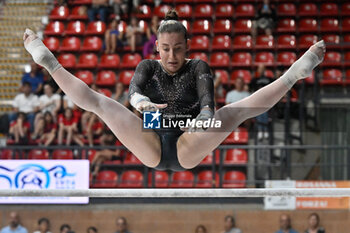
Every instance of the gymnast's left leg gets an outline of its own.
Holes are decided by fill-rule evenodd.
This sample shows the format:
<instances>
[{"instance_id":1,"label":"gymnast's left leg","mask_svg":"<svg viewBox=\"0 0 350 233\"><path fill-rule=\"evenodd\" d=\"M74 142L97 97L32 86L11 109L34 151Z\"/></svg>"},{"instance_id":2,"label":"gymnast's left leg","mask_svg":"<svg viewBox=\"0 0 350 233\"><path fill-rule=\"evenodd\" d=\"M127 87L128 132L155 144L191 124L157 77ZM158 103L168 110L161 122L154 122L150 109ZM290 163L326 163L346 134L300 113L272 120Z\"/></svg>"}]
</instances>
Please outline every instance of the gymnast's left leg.
<instances>
[{"instance_id":1,"label":"gymnast's left leg","mask_svg":"<svg viewBox=\"0 0 350 233\"><path fill-rule=\"evenodd\" d=\"M308 77L316 66L322 62L325 52L325 45L323 41L320 41L310 47L308 51L291 66L281 77L270 84L262 88L243 100L224 106L215 113L214 118L217 120L221 120L222 124L221 129L217 129L211 128L204 132L200 132L190 133L186 132L180 136L177 143L178 159L181 166L187 169L195 167L210 153L236 128L245 120L259 115L268 110L276 104L289 90L298 80Z\"/></svg>"}]
</instances>

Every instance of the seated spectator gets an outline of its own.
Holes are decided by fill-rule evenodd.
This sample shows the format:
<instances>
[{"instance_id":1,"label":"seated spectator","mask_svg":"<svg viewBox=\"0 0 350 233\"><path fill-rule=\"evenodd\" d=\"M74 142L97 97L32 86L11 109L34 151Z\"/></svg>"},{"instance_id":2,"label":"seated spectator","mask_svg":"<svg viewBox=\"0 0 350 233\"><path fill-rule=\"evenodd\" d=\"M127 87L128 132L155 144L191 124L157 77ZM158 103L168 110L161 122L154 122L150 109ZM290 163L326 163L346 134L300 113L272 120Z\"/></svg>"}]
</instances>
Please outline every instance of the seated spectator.
<instances>
[{"instance_id":1,"label":"seated spectator","mask_svg":"<svg viewBox=\"0 0 350 233\"><path fill-rule=\"evenodd\" d=\"M31 70L29 73L25 73L22 78L22 87L20 88L22 91L24 83L28 82L29 83L31 84L31 92L37 95L41 94L44 81L44 76L43 74L36 63L33 60L30 64L31 66Z\"/></svg>"},{"instance_id":2,"label":"seated spectator","mask_svg":"<svg viewBox=\"0 0 350 233\"><path fill-rule=\"evenodd\" d=\"M46 218L40 218L38 221L38 230L33 233L51 233L50 230L50 221Z\"/></svg>"},{"instance_id":3,"label":"seated spectator","mask_svg":"<svg viewBox=\"0 0 350 233\"><path fill-rule=\"evenodd\" d=\"M111 5L114 15L115 13L115 18L116 20L120 20L122 17L125 11L124 9L126 8L126 7L123 0L111 0L110 3L110 7Z\"/></svg>"},{"instance_id":4,"label":"seated spectator","mask_svg":"<svg viewBox=\"0 0 350 233\"><path fill-rule=\"evenodd\" d=\"M113 160L121 160L121 153L120 149L113 150L109 149L105 149L96 152L95 156L91 162L91 167L93 171L91 176L95 177L98 173L103 162ZM109 130L105 130L104 134L101 136L100 140L100 144L106 146L122 145L121 143L116 140L116 138L112 132L108 129Z\"/></svg>"},{"instance_id":5,"label":"seated spectator","mask_svg":"<svg viewBox=\"0 0 350 233\"><path fill-rule=\"evenodd\" d=\"M249 92L244 90L245 86L244 82L243 77L237 77L235 81L235 89L228 92L226 96L226 101L225 99L226 104L228 104L236 102L249 96L250 94Z\"/></svg>"},{"instance_id":6,"label":"seated spectator","mask_svg":"<svg viewBox=\"0 0 350 233\"><path fill-rule=\"evenodd\" d=\"M10 212L9 219L9 225L1 229L0 233L28 233L27 229L20 224L20 218L17 212Z\"/></svg>"},{"instance_id":7,"label":"seated spectator","mask_svg":"<svg viewBox=\"0 0 350 233\"><path fill-rule=\"evenodd\" d=\"M214 92L215 100L220 99L226 98L225 97L225 93L226 91L222 83L222 82L221 78L216 75L215 74L212 70L212 74L215 75L214 80Z\"/></svg>"},{"instance_id":8,"label":"seated spectator","mask_svg":"<svg viewBox=\"0 0 350 233\"><path fill-rule=\"evenodd\" d=\"M155 54L156 52L155 41L156 43L157 37L157 32L159 25L159 20L158 16L154 15L151 20L151 24L150 27L147 28L146 33L146 34L148 41L144 44L143 49L143 56L144 58L151 54Z\"/></svg>"},{"instance_id":9,"label":"seated spectator","mask_svg":"<svg viewBox=\"0 0 350 233\"><path fill-rule=\"evenodd\" d=\"M124 33L119 31L118 28L118 21L115 19L113 19L111 23L110 28L106 30L105 35L105 53L108 54L113 54L116 52L116 48L119 47L119 48L123 47L123 42L122 42L124 35Z\"/></svg>"},{"instance_id":10,"label":"seated spectator","mask_svg":"<svg viewBox=\"0 0 350 233\"><path fill-rule=\"evenodd\" d=\"M123 106L129 107L130 105L128 99L128 91L125 87L123 83L119 82L117 82L115 86L115 92L112 96L112 98L121 104L125 105Z\"/></svg>"},{"instance_id":11,"label":"seated spectator","mask_svg":"<svg viewBox=\"0 0 350 233\"><path fill-rule=\"evenodd\" d=\"M34 128L34 124L35 114L39 109L38 105L39 105L38 97L32 93L31 92L31 84L27 82L25 82L22 87L23 93L18 94L14 99L13 104L13 113L9 115L10 122L16 119L17 118L17 114L18 112L22 112L26 114L27 119L30 124L31 130L32 132Z\"/></svg>"},{"instance_id":12,"label":"seated spectator","mask_svg":"<svg viewBox=\"0 0 350 233\"><path fill-rule=\"evenodd\" d=\"M131 23L127 26L126 33L127 44L131 47L131 52L135 52L136 50L136 46L141 46L143 45L144 29L143 29L139 26L139 22L136 17L132 16L130 22Z\"/></svg>"},{"instance_id":13,"label":"seated spectator","mask_svg":"<svg viewBox=\"0 0 350 233\"><path fill-rule=\"evenodd\" d=\"M80 108L69 99L68 96L64 95L63 98L63 109L71 108L69 109L73 110L73 114L77 122L81 122L82 117L83 113L83 110ZM83 127L87 124L84 124L80 126ZM88 122L83 122L86 123ZM91 113L90 111L89 113Z\"/></svg>"},{"instance_id":14,"label":"seated spectator","mask_svg":"<svg viewBox=\"0 0 350 233\"><path fill-rule=\"evenodd\" d=\"M276 12L274 8L270 3L270 0L263 0L263 2L262 6L258 9L256 17L256 21L253 22L252 30L252 34L255 42L255 40L258 30L263 30L266 35L272 35L272 32L274 27L274 23L276 20Z\"/></svg>"},{"instance_id":15,"label":"seated spectator","mask_svg":"<svg viewBox=\"0 0 350 233\"><path fill-rule=\"evenodd\" d=\"M229 215L225 217L225 222L224 229L225 227L224 233L241 233L242 231L238 228L235 226L235 220L233 216Z\"/></svg>"},{"instance_id":16,"label":"seated spectator","mask_svg":"<svg viewBox=\"0 0 350 233\"><path fill-rule=\"evenodd\" d=\"M62 224L60 228L60 233L67 233L71 232L71 226L67 224Z\"/></svg>"},{"instance_id":17,"label":"seated spectator","mask_svg":"<svg viewBox=\"0 0 350 233\"><path fill-rule=\"evenodd\" d=\"M87 233L98 233L98 231L96 227L91 226L87 229Z\"/></svg>"},{"instance_id":18,"label":"seated spectator","mask_svg":"<svg viewBox=\"0 0 350 233\"><path fill-rule=\"evenodd\" d=\"M203 225L198 225L195 230L195 233L207 233L207 230L205 226Z\"/></svg>"},{"instance_id":19,"label":"seated spectator","mask_svg":"<svg viewBox=\"0 0 350 233\"><path fill-rule=\"evenodd\" d=\"M30 126L29 122L26 121L26 118L25 113L21 112L20 111L17 115L17 119L16 120L11 122L9 132L9 137L15 141L15 144L25 145L28 144L30 137Z\"/></svg>"},{"instance_id":20,"label":"seated spectator","mask_svg":"<svg viewBox=\"0 0 350 233\"><path fill-rule=\"evenodd\" d=\"M324 233L326 232L324 228L322 227L320 227L320 218L318 214L317 213L313 213L309 215L308 220L308 229L304 231L306 232L304 233Z\"/></svg>"},{"instance_id":21,"label":"seated spectator","mask_svg":"<svg viewBox=\"0 0 350 233\"><path fill-rule=\"evenodd\" d=\"M58 144L62 145L63 141L63 137L65 134L66 141L66 145L71 145L72 140L79 145L82 146L84 145L80 138L80 136L78 132L77 123L78 123L76 118L74 117L72 109L68 108L66 108L63 115L60 115L58 120L59 124L58 137Z\"/></svg>"},{"instance_id":22,"label":"seated spectator","mask_svg":"<svg viewBox=\"0 0 350 233\"><path fill-rule=\"evenodd\" d=\"M49 145L53 142L56 136L57 129L57 125L51 113L49 112L45 112L43 118L39 120L37 125L35 125L35 132L34 130L35 136L31 137L35 140L36 139L38 135L40 135L40 139L39 144L42 145L48 146Z\"/></svg>"},{"instance_id":23,"label":"seated spectator","mask_svg":"<svg viewBox=\"0 0 350 233\"><path fill-rule=\"evenodd\" d=\"M124 217L119 217L117 220L116 225L117 223L117 229L116 233L130 233L132 232L128 231L128 227L126 218Z\"/></svg>"},{"instance_id":24,"label":"seated spectator","mask_svg":"<svg viewBox=\"0 0 350 233\"><path fill-rule=\"evenodd\" d=\"M92 0L92 4L90 8L88 10L88 17L90 22L95 21L96 21L96 15L99 14L100 20L106 23L107 23L108 15L108 10L109 12L108 5L109 1L107 0Z\"/></svg>"},{"instance_id":25,"label":"seated spectator","mask_svg":"<svg viewBox=\"0 0 350 233\"><path fill-rule=\"evenodd\" d=\"M276 233L299 233L293 229L292 230L291 220L290 216L286 214L282 214L280 217L279 224L280 222L280 230L276 231Z\"/></svg>"},{"instance_id":26,"label":"seated spectator","mask_svg":"<svg viewBox=\"0 0 350 233\"><path fill-rule=\"evenodd\" d=\"M86 126L86 127L82 128L84 129L83 132L87 138L88 140L89 146L93 146L94 145L93 140L99 138L102 134L104 126L103 122L102 121L97 115L92 113L92 115L89 120L89 121Z\"/></svg>"}]
</instances>

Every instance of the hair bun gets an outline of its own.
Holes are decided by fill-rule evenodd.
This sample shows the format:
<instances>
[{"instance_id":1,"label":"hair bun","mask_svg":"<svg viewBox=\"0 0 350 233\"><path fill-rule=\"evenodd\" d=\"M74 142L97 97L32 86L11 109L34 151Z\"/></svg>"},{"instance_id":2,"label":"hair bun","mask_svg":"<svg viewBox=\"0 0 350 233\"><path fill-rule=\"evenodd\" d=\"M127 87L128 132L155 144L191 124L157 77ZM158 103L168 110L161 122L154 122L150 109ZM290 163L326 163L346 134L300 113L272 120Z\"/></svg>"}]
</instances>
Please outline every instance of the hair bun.
<instances>
[{"instance_id":1,"label":"hair bun","mask_svg":"<svg viewBox=\"0 0 350 233\"><path fill-rule=\"evenodd\" d=\"M171 9L166 13L164 21L165 19L165 21L170 20L178 20L178 15L175 9Z\"/></svg>"}]
</instances>

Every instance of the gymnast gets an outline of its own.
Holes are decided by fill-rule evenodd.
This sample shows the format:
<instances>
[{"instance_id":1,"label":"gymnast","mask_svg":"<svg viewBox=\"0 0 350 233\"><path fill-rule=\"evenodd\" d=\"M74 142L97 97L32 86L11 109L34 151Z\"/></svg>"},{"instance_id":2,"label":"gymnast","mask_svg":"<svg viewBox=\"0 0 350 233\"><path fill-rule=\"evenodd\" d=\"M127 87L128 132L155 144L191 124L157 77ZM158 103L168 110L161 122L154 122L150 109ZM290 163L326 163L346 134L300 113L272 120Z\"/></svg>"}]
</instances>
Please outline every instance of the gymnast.
<instances>
[{"instance_id":1,"label":"gymnast","mask_svg":"<svg viewBox=\"0 0 350 233\"><path fill-rule=\"evenodd\" d=\"M144 60L137 66L129 88L129 96L131 105L140 112L158 110L162 113L177 114L190 114L197 122L213 119L221 121L221 129L193 127L186 129L161 129L146 131L142 128L142 120L120 103L89 88L85 83L74 76L61 66L57 60L32 30L26 29L23 37L25 49L32 55L35 62L47 69L55 81L71 100L81 108L94 113L103 120L122 143L126 147L146 166L162 170L168 169L178 171L195 167L210 153L236 128L245 120L259 115L273 107L290 89L297 81L308 77L316 66L322 62L325 52L325 43L320 41L311 46L281 77L242 100L225 106L214 112L213 78L208 64L200 60L186 58L190 42L186 29L178 19L175 10L170 10L159 27L157 34L156 48L160 55L160 60Z\"/></svg>"}]
</instances>

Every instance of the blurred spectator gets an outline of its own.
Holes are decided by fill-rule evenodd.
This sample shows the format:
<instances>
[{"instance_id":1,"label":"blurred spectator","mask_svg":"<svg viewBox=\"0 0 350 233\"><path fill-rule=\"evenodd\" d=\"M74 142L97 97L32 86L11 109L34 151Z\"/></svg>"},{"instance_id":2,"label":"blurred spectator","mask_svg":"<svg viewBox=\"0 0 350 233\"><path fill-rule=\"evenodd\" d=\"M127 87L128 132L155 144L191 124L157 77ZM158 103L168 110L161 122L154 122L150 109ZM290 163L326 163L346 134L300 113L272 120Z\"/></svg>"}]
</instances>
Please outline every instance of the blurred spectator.
<instances>
[{"instance_id":1,"label":"blurred spectator","mask_svg":"<svg viewBox=\"0 0 350 233\"><path fill-rule=\"evenodd\" d=\"M198 225L195 230L195 233L207 233L207 230L205 226L203 225Z\"/></svg>"},{"instance_id":2,"label":"blurred spectator","mask_svg":"<svg viewBox=\"0 0 350 233\"><path fill-rule=\"evenodd\" d=\"M144 44L143 43L144 29L140 27L138 19L134 16L132 16L130 22L131 23L127 26L126 33L127 44L131 47L131 52L135 52L136 50L136 46L140 46Z\"/></svg>"},{"instance_id":3,"label":"blurred spectator","mask_svg":"<svg viewBox=\"0 0 350 233\"><path fill-rule=\"evenodd\" d=\"M29 73L25 73L22 78L22 85L21 90L23 89L23 85L27 82L31 84L31 92L38 95L39 94L41 93L44 81L44 76L42 72L40 70L37 64L33 61L29 64L31 65L31 70Z\"/></svg>"},{"instance_id":4,"label":"blurred spectator","mask_svg":"<svg viewBox=\"0 0 350 233\"><path fill-rule=\"evenodd\" d=\"M57 0L57 4L60 6L67 6L68 4L68 0Z\"/></svg>"},{"instance_id":5,"label":"blurred spectator","mask_svg":"<svg viewBox=\"0 0 350 233\"><path fill-rule=\"evenodd\" d=\"M230 91L226 94L226 101L225 99L226 104L228 104L236 102L249 96L250 94L249 92L244 90L245 86L244 82L243 77L240 76L236 78L235 83L235 89Z\"/></svg>"},{"instance_id":6,"label":"blurred spectator","mask_svg":"<svg viewBox=\"0 0 350 233\"><path fill-rule=\"evenodd\" d=\"M21 112L20 111L17 115L17 119L16 120L11 122L10 126L9 133L10 138L14 140L16 144L18 144L23 145L28 144L29 138L30 126L29 122L26 121L26 118L25 113Z\"/></svg>"},{"instance_id":7,"label":"blurred spectator","mask_svg":"<svg viewBox=\"0 0 350 233\"><path fill-rule=\"evenodd\" d=\"M212 74L216 76L214 78L214 92L215 100L221 99L225 99L226 95L226 91L223 85L221 77L218 75L216 75L218 73L215 73L212 69Z\"/></svg>"},{"instance_id":8,"label":"blurred spectator","mask_svg":"<svg viewBox=\"0 0 350 233\"><path fill-rule=\"evenodd\" d=\"M308 220L308 229L304 232L307 233L324 233L326 232L324 228L320 227L320 218L318 214L317 213L313 213L309 215Z\"/></svg>"},{"instance_id":9,"label":"blurred spectator","mask_svg":"<svg viewBox=\"0 0 350 233\"><path fill-rule=\"evenodd\" d=\"M152 54L156 53L155 44L155 43L157 39L157 32L159 25L159 20L158 16L154 15L151 20L151 24L150 27L147 28L146 33L146 34L148 41L144 44L143 49L143 56L144 58L151 54Z\"/></svg>"},{"instance_id":10,"label":"blurred spectator","mask_svg":"<svg viewBox=\"0 0 350 233\"><path fill-rule=\"evenodd\" d=\"M84 145L80 138L80 136L78 132L77 123L78 123L77 119L73 116L73 112L71 108L66 108L64 112L64 114L59 116L59 123L58 140L58 144L62 145L63 141L63 137L65 134L66 141L66 145L71 145L72 140L79 145L82 146Z\"/></svg>"},{"instance_id":11,"label":"blurred spectator","mask_svg":"<svg viewBox=\"0 0 350 233\"><path fill-rule=\"evenodd\" d=\"M28 233L27 229L20 224L20 218L17 212L11 212L9 216L9 225L1 229L0 233Z\"/></svg>"},{"instance_id":12,"label":"blurred spectator","mask_svg":"<svg viewBox=\"0 0 350 233\"><path fill-rule=\"evenodd\" d=\"M100 20L106 23L107 23L108 13L109 9L108 8L108 0L92 0L92 5L88 10L88 17L90 22L95 21L96 21L96 15L99 14L100 18Z\"/></svg>"},{"instance_id":13,"label":"blurred spectator","mask_svg":"<svg viewBox=\"0 0 350 233\"><path fill-rule=\"evenodd\" d=\"M57 125L51 113L49 112L45 112L43 116L38 122L38 123L35 127L34 136L31 137L35 140L40 134L40 139L39 144L47 146L51 144L55 138L56 136L57 129Z\"/></svg>"},{"instance_id":14,"label":"blurred spectator","mask_svg":"<svg viewBox=\"0 0 350 233\"><path fill-rule=\"evenodd\" d=\"M255 74L255 77L251 80L250 84L250 88L251 92L254 92L267 85L271 83L273 80L265 75L266 67L262 64L260 65L259 65ZM256 117L258 130L258 139L260 140L264 138L268 138L269 134L268 133L268 125L269 117L268 112L264 112L263 114L259 115Z\"/></svg>"},{"instance_id":15,"label":"blurred spectator","mask_svg":"<svg viewBox=\"0 0 350 233\"><path fill-rule=\"evenodd\" d=\"M112 95L112 98L121 104L122 104L127 107L130 105L128 99L128 91L125 87L123 83L119 82L117 82L115 86L115 94Z\"/></svg>"},{"instance_id":16,"label":"blurred spectator","mask_svg":"<svg viewBox=\"0 0 350 233\"><path fill-rule=\"evenodd\" d=\"M92 113L88 123L87 123L86 127L83 127L84 131L83 131L88 140L89 146L93 146L94 145L93 140L99 138L102 134L104 125L102 121L97 115Z\"/></svg>"},{"instance_id":17,"label":"blurred spectator","mask_svg":"<svg viewBox=\"0 0 350 233\"><path fill-rule=\"evenodd\" d=\"M238 228L236 228L235 220L233 216L229 215L225 217L225 222L224 229L225 227L224 233L241 233L242 231Z\"/></svg>"},{"instance_id":18,"label":"blurred spectator","mask_svg":"<svg viewBox=\"0 0 350 233\"><path fill-rule=\"evenodd\" d=\"M111 0L110 3L110 7L111 5L114 15L115 13L115 18L116 20L120 20L122 16L124 13L123 7L124 9L124 4L123 0Z\"/></svg>"},{"instance_id":19,"label":"blurred spectator","mask_svg":"<svg viewBox=\"0 0 350 233\"><path fill-rule=\"evenodd\" d=\"M34 128L34 124L35 114L39 109L38 106L39 104L38 97L32 93L31 92L31 84L27 82L24 82L22 87L23 93L18 94L14 99L13 104L14 109L12 110L14 111L10 116L10 121L12 121L16 119L17 118L17 114L18 112L22 112L26 113L27 120L29 121L31 128L31 132Z\"/></svg>"},{"instance_id":20,"label":"blurred spectator","mask_svg":"<svg viewBox=\"0 0 350 233\"><path fill-rule=\"evenodd\" d=\"M123 47L123 43L122 40L124 36L124 33L119 31L118 28L118 21L115 19L113 19L110 25L110 28L106 30L105 35L105 47L106 45L105 52L107 54L114 54L116 50L117 47Z\"/></svg>"},{"instance_id":21,"label":"blurred spectator","mask_svg":"<svg viewBox=\"0 0 350 233\"><path fill-rule=\"evenodd\" d=\"M263 4L262 5L258 10L256 16L256 21L253 22L252 33L255 42L255 39L258 32L258 30L263 30L266 35L272 35L272 33L274 26L275 21L277 20L275 8L270 4L270 0L263 0Z\"/></svg>"},{"instance_id":22,"label":"blurred spectator","mask_svg":"<svg viewBox=\"0 0 350 233\"><path fill-rule=\"evenodd\" d=\"M276 233L299 233L293 229L292 230L291 220L290 216L286 214L282 214L280 217L279 224L280 222L280 230L276 231Z\"/></svg>"},{"instance_id":23,"label":"blurred spectator","mask_svg":"<svg viewBox=\"0 0 350 233\"><path fill-rule=\"evenodd\" d=\"M140 3L140 0L126 0L127 4L128 15L132 15L131 14L136 12L138 11L138 7Z\"/></svg>"},{"instance_id":24,"label":"blurred spectator","mask_svg":"<svg viewBox=\"0 0 350 233\"><path fill-rule=\"evenodd\" d=\"M71 231L71 226L67 224L62 224L60 228L60 233L67 233Z\"/></svg>"},{"instance_id":25,"label":"blurred spectator","mask_svg":"<svg viewBox=\"0 0 350 233\"><path fill-rule=\"evenodd\" d=\"M98 231L96 227L91 226L87 229L87 233L98 233Z\"/></svg>"},{"instance_id":26,"label":"blurred spectator","mask_svg":"<svg viewBox=\"0 0 350 233\"><path fill-rule=\"evenodd\" d=\"M74 111L73 112L74 118L75 118L77 122L81 122L82 114L83 114L83 110L78 107L67 95L64 95L63 98L63 109L65 109L69 108ZM85 127L87 122L83 122L86 124L81 125L81 127Z\"/></svg>"},{"instance_id":27,"label":"blurred spectator","mask_svg":"<svg viewBox=\"0 0 350 233\"><path fill-rule=\"evenodd\" d=\"M50 221L46 218L40 218L38 221L38 230L33 233L51 233L50 230Z\"/></svg>"},{"instance_id":28,"label":"blurred spectator","mask_svg":"<svg viewBox=\"0 0 350 233\"><path fill-rule=\"evenodd\" d=\"M126 218L124 217L120 217L117 219L116 226L117 224L117 229L116 233L130 233L132 232L128 231L128 227Z\"/></svg>"}]
</instances>

